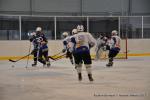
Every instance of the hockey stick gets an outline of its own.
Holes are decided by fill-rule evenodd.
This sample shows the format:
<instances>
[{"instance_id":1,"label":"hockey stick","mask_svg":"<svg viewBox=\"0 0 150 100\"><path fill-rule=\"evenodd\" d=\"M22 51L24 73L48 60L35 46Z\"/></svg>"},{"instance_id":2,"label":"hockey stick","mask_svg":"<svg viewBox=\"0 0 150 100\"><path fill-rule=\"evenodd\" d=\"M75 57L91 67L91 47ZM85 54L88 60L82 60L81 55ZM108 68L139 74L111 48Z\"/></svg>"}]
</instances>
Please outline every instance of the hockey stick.
<instances>
[{"instance_id":1,"label":"hockey stick","mask_svg":"<svg viewBox=\"0 0 150 100\"><path fill-rule=\"evenodd\" d=\"M27 55L20 58L16 60L9 59L10 62L15 62L19 61L24 58L29 57L27 56L31 55L31 53Z\"/></svg>"},{"instance_id":2,"label":"hockey stick","mask_svg":"<svg viewBox=\"0 0 150 100\"><path fill-rule=\"evenodd\" d=\"M47 57L53 60L57 60L54 58L53 57L53 56L49 56Z\"/></svg>"},{"instance_id":3,"label":"hockey stick","mask_svg":"<svg viewBox=\"0 0 150 100\"><path fill-rule=\"evenodd\" d=\"M62 53L62 51L58 53L50 57L54 57Z\"/></svg>"},{"instance_id":4,"label":"hockey stick","mask_svg":"<svg viewBox=\"0 0 150 100\"><path fill-rule=\"evenodd\" d=\"M62 53L62 51L52 56L49 56L47 57L53 60L56 60L54 57Z\"/></svg>"},{"instance_id":5,"label":"hockey stick","mask_svg":"<svg viewBox=\"0 0 150 100\"><path fill-rule=\"evenodd\" d=\"M38 63L40 51L40 41L38 44L36 57L36 62Z\"/></svg>"},{"instance_id":6,"label":"hockey stick","mask_svg":"<svg viewBox=\"0 0 150 100\"><path fill-rule=\"evenodd\" d=\"M49 56L47 57L55 61L60 59L67 54L62 54L64 55L61 55L55 58L52 57L54 56Z\"/></svg>"},{"instance_id":7,"label":"hockey stick","mask_svg":"<svg viewBox=\"0 0 150 100\"><path fill-rule=\"evenodd\" d=\"M28 56L26 66L27 69L29 61L29 56ZM29 52L30 54L31 47L31 43L30 41Z\"/></svg>"},{"instance_id":8,"label":"hockey stick","mask_svg":"<svg viewBox=\"0 0 150 100\"><path fill-rule=\"evenodd\" d=\"M53 59L58 60L65 56L67 54L64 54L59 56Z\"/></svg>"}]
</instances>

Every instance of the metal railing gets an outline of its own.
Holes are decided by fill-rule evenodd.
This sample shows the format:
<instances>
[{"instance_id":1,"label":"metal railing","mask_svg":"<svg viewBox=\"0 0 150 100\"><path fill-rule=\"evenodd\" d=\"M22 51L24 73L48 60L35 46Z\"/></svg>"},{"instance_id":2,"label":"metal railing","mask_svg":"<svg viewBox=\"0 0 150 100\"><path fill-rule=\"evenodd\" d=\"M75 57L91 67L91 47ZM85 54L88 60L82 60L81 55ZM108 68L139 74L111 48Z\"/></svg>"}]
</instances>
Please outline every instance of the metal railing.
<instances>
[{"instance_id":1,"label":"metal railing","mask_svg":"<svg viewBox=\"0 0 150 100\"><path fill-rule=\"evenodd\" d=\"M85 28L85 32L86 31L90 32L93 36L97 37L99 33L104 33L107 35L109 35L112 30L118 30L119 34L121 37L122 38L132 38L130 39L136 38L141 39L146 38L150 38L150 16L46 16L32 15L34 16L26 15L0 15L0 40L24 40L28 39L27 33L35 31L35 28L38 26L42 27L48 38L48 39L57 40L61 39L61 36L62 32L66 31L70 33L71 35L71 30L77 26L79 24L83 24Z\"/></svg>"}]
</instances>

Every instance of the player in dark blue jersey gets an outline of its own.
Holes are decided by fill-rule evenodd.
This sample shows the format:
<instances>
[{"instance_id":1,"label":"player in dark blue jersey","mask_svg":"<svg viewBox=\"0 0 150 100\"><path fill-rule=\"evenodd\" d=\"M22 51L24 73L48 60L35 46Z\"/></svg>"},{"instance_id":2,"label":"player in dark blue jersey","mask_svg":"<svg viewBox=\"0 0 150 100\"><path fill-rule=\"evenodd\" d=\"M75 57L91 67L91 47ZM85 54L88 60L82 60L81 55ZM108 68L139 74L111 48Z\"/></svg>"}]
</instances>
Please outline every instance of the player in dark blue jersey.
<instances>
[{"instance_id":1,"label":"player in dark blue jersey","mask_svg":"<svg viewBox=\"0 0 150 100\"><path fill-rule=\"evenodd\" d=\"M44 67L47 63L47 67L50 67L50 62L48 56L48 48L47 43L48 43L47 39L42 31L41 27L37 27L36 31L32 37L31 39L30 37L30 40L33 44L34 48L32 52L32 53L34 56L34 64L33 62L32 66L36 66L37 65L37 61L41 62L43 65ZM43 58L44 56L44 60Z\"/></svg>"}]
</instances>

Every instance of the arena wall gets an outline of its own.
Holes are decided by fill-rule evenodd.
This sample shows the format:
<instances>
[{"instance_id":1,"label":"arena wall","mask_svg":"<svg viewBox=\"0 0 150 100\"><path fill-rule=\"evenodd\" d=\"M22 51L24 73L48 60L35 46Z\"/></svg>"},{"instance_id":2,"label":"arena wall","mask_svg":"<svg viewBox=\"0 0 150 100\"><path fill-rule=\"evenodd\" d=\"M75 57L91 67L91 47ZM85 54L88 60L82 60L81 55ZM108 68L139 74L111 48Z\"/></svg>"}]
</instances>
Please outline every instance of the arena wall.
<instances>
[{"instance_id":1,"label":"arena wall","mask_svg":"<svg viewBox=\"0 0 150 100\"><path fill-rule=\"evenodd\" d=\"M1 46L0 53L0 59L5 59L11 57L18 57L23 56L29 53L30 43L29 41L23 41L16 40L12 41L0 41L0 48ZM127 43L128 52L128 56L150 56L150 39L128 39L128 45ZM61 51L63 47L62 42L61 40L49 40L48 44L49 48L49 55L53 55ZM121 52L125 52L125 42L126 41L122 42L122 48ZM94 55L95 55L95 51L94 53L95 47L91 50L91 54ZM31 45L31 51L32 49L32 43Z\"/></svg>"}]
</instances>

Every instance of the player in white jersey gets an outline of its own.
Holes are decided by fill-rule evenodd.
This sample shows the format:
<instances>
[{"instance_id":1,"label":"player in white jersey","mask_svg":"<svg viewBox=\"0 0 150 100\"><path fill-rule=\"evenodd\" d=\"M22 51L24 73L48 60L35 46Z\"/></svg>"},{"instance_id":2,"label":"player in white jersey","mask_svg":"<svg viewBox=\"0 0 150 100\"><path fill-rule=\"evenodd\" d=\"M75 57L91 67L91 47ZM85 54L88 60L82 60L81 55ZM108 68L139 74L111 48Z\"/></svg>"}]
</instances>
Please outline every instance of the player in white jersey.
<instances>
[{"instance_id":1,"label":"player in white jersey","mask_svg":"<svg viewBox=\"0 0 150 100\"><path fill-rule=\"evenodd\" d=\"M102 53L106 52L106 48L107 38L105 35L106 34L102 34L102 32L97 40L95 51L96 51L96 56L95 60L99 60L100 58L101 55L102 57Z\"/></svg>"},{"instance_id":2,"label":"player in white jersey","mask_svg":"<svg viewBox=\"0 0 150 100\"><path fill-rule=\"evenodd\" d=\"M66 58L69 58L72 64L74 64L72 53L71 42L71 40L70 35L69 37L67 32L63 32L63 37L64 37L63 41L63 45L64 47L62 51L64 54L66 51Z\"/></svg>"},{"instance_id":3,"label":"player in white jersey","mask_svg":"<svg viewBox=\"0 0 150 100\"><path fill-rule=\"evenodd\" d=\"M109 60L108 64L105 65L108 67L112 67L113 66L113 62L114 56L115 58L118 53L119 53L120 49L120 44L121 40L119 36L116 35L118 34L116 30L113 30L111 34L112 34L110 41L108 45L109 49L108 47L109 51L109 55L108 53Z\"/></svg>"},{"instance_id":4,"label":"player in white jersey","mask_svg":"<svg viewBox=\"0 0 150 100\"><path fill-rule=\"evenodd\" d=\"M71 42L70 43L71 47L70 49L72 52L74 56L74 54L76 44L75 40L75 36L78 32L77 29L73 29L72 32L72 36L70 36Z\"/></svg>"},{"instance_id":5,"label":"player in white jersey","mask_svg":"<svg viewBox=\"0 0 150 100\"><path fill-rule=\"evenodd\" d=\"M91 34L87 32L83 32L84 30L84 29L83 25L78 25L77 28L78 33L74 35L74 41L72 38L72 42L75 43L75 50L74 52L75 64L78 75L78 78L80 82L82 79L82 62L84 62L86 69L88 75L89 81L93 81L91 66L92 63L90 53L90 48L94 46L95 44L95 40Z\"/></svg>"}]
</instances>

